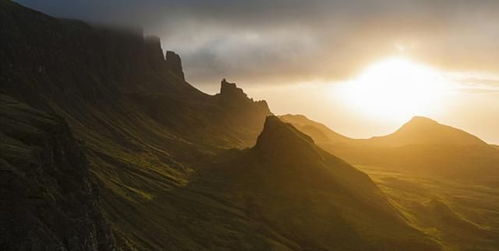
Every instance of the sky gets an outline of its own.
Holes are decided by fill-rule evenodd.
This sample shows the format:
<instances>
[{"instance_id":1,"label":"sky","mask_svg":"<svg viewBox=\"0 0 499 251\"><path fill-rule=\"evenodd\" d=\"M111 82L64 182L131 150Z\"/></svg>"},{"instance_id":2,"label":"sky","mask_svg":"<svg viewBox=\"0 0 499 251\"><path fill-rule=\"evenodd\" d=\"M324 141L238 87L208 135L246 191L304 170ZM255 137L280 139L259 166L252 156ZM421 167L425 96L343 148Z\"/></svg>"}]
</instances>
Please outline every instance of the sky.
<instances>
[{"instance_id":1,"label":"sky","mask_svg":"<svg viewBox=\"0 0 499 251\"><path fill-rule=\"evenodd\" d=\"M173 50L181 55L187 80L195 86L208 93L216 93L222 77L239 84L251 97L267 100L274 113L300 113L324 123L336 131L352 137L367 137L389 133L414 115L429 116L439 121L468 131L491 143L499 143L499 46L499 0L256 0L252 1L234 0L72 0L16 0L22 4L54 16L81 19L89 22L142 28L145 33L160 36L164 50ZM353 96L350 100L345 100L342 90L370 81L364 76L378 76L369 72L374 68L389 76L398 71L398 66L383 68L392 58L402 59L402 67L410 62L406 72L407 79L418 79L419 73L428 76L421 85L426 93L439 93L430 97L426 94L412 98L409 92L403 90L387 95L390 91ZM383 109L388 113L395 111L394 107L407 107L410 111L391 117L375 112L368 114L383 99ZM372 81L405 82L403 78L378 78ZM407 84L401 86L409 90L421 89L418 82L408 81L419 87L415 89ZM393 85L375 84L370 87L393 89ZM413 108L414 104L400 105L409 99L422 107ZM434 83L430 76L439 74L439 80Z\"/></svg>"}]
</instances>

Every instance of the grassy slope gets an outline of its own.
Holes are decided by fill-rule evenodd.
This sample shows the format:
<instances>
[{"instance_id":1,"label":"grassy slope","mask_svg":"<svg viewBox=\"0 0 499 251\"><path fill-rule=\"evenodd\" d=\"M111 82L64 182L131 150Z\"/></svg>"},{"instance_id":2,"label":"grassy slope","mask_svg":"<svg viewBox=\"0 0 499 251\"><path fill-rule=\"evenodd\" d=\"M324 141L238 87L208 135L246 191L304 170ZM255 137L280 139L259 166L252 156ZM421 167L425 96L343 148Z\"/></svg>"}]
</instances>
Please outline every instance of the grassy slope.
<instances>
[{"instance_id":1,"label":"grassy slope","mask_svg":"<svg viewBox=\"0 0 499 251\"><path fill-rule=\"evenodd\" d=\"M63 118L36 109L0 93L0 168L1 172L0 181L2 185L0 189L2 204L0 208L0 245L2 250L34 250L42 248L48 250L113 250L114 242L111 232L97 204L99 198L96 185L90 181L88 162L77 143Z\"/></svg>"},{"instance_id":2,"label":"grassy slope","mask_svg":"<svg viewBox=\"0 0 499 251\"><path fill-rule=\"evenodd\" d=\"M357 166L362 170L368 173L393 203L411 221L414 226L439 240L448 250L495 250L499 244L499 193L497 187L491 187L480 185L442 180L425 177L415 177L411 175L369 166Z\"/></svg>"}]
</instances>

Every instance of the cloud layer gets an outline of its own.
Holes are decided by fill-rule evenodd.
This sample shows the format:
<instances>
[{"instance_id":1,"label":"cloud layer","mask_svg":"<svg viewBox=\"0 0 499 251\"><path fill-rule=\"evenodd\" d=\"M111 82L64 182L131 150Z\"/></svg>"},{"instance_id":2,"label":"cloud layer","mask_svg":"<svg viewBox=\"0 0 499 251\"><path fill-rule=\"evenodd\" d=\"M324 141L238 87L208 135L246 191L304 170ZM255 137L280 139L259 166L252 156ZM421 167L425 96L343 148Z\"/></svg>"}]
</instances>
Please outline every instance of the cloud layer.
<instances>
[{"instance_id":1,"label":"cloud layer","mask_svg":"<svg viewBox=\"0 0 499 251\"><path fill-rule=\"evenodd\" d=\"M188 79L195 83L204 84L214 83L223 77L228 77L232 80L258 84L274 84L318 80L334 81L347 78L374 60L402 53L429 64L452 71L483 71L499 73L499 1L493 0L335 0L276 0L272 1L210 0L142 0L75 0L71 1L57 0L17 0L22 4L56 16L76 18L94 22L128 26L143 27L147 33L162 37L164 49L174 50L181 53Z\"/></svg>"}]
</instances>

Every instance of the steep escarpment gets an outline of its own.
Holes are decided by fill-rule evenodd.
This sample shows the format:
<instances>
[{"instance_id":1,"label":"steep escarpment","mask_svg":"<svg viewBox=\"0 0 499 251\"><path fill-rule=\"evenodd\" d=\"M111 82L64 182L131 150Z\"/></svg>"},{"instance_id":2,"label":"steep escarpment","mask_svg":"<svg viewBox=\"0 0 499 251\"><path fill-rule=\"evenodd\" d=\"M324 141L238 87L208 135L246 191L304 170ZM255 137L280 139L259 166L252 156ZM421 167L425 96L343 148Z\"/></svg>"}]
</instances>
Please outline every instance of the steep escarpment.
<instances>
[{"instance_id":1,"label":"steep escarpment","mask_svg":"<svg viewBox=\"0 0 499 251\"><path fill-rule=\"evenodd\" d=\"M184 226L201 217L197 209L204 197L181 189L189 183L196 164L227 148L252 146L263 125L265 118L270 112L265 102L255 102L246 97L238 96L228 103L220 100L218 96L207 95L197 90L184 80L179 57L167 52L164 57L159 39L152 37L144 37L140 32L96 27L78 21L57 19L23 7L10 1L0 1L0 92L47 113L64 118L82 150L92 174L91 178L98 186L102 199L100 205L101 211L114 234L118 247L126 249L151 250L162 250L169 247L185 250L198 250L208 241L200 234L194 235L221 221L209 221L204 225ZM223 212L212 209L216 219L225 217ZM214 241L212 248L225 246ZM19 232L29 230L23 224ZM4 224L0 227L7 230L10 225ZM221 233L229 233L229 228ZM251 242L247 239L242 243Z\"/></svg>"},{"instance_id":2,"label":"steep escarpment","mask_svg":"<svg viewBox=\"0 0 499 251\"><path fill-rule=\"evenodd\" d=\"M91 180L89 172L88 162L63 119L34 109L7 96L0 94L0 195L1 199L0 212L0 246L2 250L115 250L115 242L110 229L103 216L97 203L99 199L96 186Z\"/></svg>"},{"instance_id":3,"label":"steep escarpment","mask_svg":"<svg viewBox=\"0 0 499 251\"><path fill-rule=\"evenodd\" d=\"M256 102L247 102L247 97L238 97L256 116L251 117L252 123L234 125L235 121L246 118L248 112L236 112L227 110L224 103L220 103L217 97L204 94L185 82L180 57L169 50L164 57L159 39L154 37L144 37L139 31L119 30L92 26L78 21L56 19L35 11L29 10L9 1L2 1L0 11L0 36L1 40L0 55L0 87L2 91L24 102L43 109L52 111L61 110L76 119L78 124L101 124L92 110L107 110L115 114L123 113L135 117L146 115L166 129L198 143L206 145L217 145L222 147L249 146L253 144L266 116L270 113L268 107Z\"/></svg>"}]
</instances>

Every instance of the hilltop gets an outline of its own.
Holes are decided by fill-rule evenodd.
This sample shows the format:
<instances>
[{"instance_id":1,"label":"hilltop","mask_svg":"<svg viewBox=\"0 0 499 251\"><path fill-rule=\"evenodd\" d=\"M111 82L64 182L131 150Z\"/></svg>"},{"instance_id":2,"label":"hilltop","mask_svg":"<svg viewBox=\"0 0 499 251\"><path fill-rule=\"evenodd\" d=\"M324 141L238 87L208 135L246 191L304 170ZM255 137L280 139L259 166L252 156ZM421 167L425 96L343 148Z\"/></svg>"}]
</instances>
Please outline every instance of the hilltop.
<instances>
[{"instance_id":1,"label":"hilltop","mask_svg":"<svg viewBox=\"0 0 499 251\"><path fill-rule=\"evenodd\" d=\"M383 136L374 137L367 139L354 139L345 137L318 123L302 116L299 122L292 120L287 115L282 118L295 124L314 139L324 149L354 164L377 166L414 174L450 179L465 180L476 182L486 182L493 185L499 175L499 155L495 148L473 135L457 128L441 124L431 119L423 117L414 117L393 133ZM334 135L334 137L329 137L325 135Z\"/></svg>"}]
</instances>

